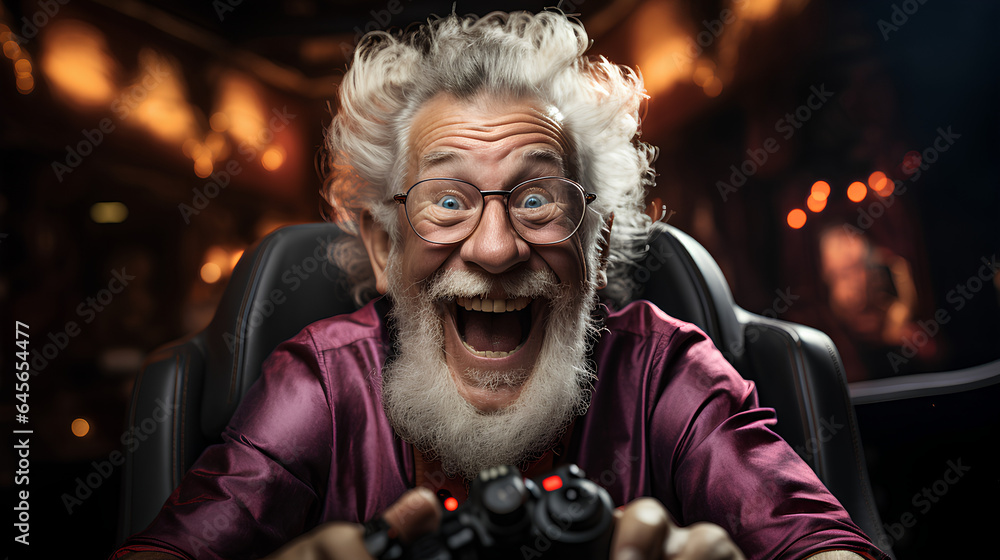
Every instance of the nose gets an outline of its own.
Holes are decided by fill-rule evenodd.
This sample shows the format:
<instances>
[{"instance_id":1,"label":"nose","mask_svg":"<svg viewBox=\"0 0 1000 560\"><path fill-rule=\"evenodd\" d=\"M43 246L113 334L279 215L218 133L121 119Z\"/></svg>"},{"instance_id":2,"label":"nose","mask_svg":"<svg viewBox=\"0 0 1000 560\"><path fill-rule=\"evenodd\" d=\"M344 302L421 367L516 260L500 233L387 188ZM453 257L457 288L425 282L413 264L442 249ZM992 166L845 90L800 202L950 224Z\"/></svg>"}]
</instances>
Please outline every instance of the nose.
<instances>
[{"instance_id":1,"label":"nose","mask_svg":"<svg viewBox=\"0 0 1000 560\"><path fill-rule=\"evenodd\" d=\"M530 247L513 228L507 216L505 202L502 197L489 197L486 201L482 217L475 231L462 244L460 255L464 261L476 264L488 273L498 274L509 270L530 257Z\"/></svg>"}]
</instances>

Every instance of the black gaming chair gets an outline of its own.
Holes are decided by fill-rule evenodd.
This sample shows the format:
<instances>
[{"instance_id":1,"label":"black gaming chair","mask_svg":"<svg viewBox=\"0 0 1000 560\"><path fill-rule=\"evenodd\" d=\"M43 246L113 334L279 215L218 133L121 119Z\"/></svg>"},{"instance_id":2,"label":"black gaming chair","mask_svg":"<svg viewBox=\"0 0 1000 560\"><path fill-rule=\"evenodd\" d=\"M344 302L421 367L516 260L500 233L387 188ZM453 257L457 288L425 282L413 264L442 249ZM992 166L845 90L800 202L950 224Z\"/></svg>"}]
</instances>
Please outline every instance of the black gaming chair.
<instances>
[{"instance_id":1,"label":"black gaming chair","mask_svg":"<svg viewBox=\"0 0 1000 560\"><path fill-rule=\"evenodd\" d=\"M207 445L215 443L244 394L259 375L262 362L277 345L317 319L355 310L342 275L326 258L328 248L342 233L335 225L322 223L285 227L264 238L239 261L211 324L202 332L157 350L147 360L136 383L128 420L129 427L142 428L143 420L164 415L155 409L171 408L170 420L160 424L133 452L126 454L119 524L119 541L149 524L182 476ZM632 273L643 286L643 296L674 316L701 326L743 376L756 382L761 405L778 410L777 432L797 450L849 512L854 520L876 543L886 543L872 494L841 360L830 338L815 329L751 314L736 305L719 267L702 245L670 225L656 223L647 256Z\"/></svg>"}]
</instances>

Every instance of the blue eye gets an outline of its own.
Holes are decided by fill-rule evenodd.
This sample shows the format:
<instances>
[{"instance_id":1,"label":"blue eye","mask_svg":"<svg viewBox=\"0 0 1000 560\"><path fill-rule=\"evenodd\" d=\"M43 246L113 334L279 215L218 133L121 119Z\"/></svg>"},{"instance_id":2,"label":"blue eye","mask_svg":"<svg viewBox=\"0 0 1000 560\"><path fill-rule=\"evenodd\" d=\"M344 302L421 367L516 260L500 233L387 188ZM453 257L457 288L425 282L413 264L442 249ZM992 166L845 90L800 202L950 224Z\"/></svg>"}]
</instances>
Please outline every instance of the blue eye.
<instances>
[{"instance_id":1,"label":"blue eye","mask_svg":"<svg viewBox=\"0 0 1000 560\"><path fill-rule=\"evenodd\" d=\"M538 194L531 194L524 199L522 203L523 207L529 209L533 209L538 208L550 202L544 197Z\"/></svg>"},{"instance_id":2,"label":"blue eye","mask_svg":"<svg viewBox=\"0 0 1000 560\"><path fill-rule=\"evenodd\" d=\"M450 210L462 210L462 205L458 198L452 195L446 195L441 198L437 203L437 205L443 208Z\"/></svg>"}]
</instances>

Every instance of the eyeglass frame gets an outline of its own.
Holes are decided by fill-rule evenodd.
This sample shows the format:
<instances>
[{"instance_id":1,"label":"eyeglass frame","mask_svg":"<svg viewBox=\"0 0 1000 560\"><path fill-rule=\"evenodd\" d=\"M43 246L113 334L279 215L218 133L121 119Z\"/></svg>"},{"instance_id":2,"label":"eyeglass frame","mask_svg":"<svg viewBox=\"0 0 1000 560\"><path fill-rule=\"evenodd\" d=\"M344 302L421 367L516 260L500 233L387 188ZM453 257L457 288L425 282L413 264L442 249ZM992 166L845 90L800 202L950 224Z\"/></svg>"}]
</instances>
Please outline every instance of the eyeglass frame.
<instances>
[{"instance_id":1,"label":"eyeglass frame","mask_svg":"<svg viewBox=\"0 0 1000 560\"><path fill-rule=\"evenodd\" d=\"M543 176L525 180L508 190L480 190L478 186L468 181L454 178L440 177L426 178L415 183L404 193L398 193L391 198L403 206L407 221L414 233L421 239L429 243L440 245L451 245L462 242L473 234L478 227L486 208L486 196L503 196L505 214L510 225L520 238L531 245L540 246L554 245L565 241L570 238L578 231L586 216L586 210L597 197L596 193L587 192L583 186L569 178L558 176ZM584 211L572 232L560 240L542 243L533 242L526 239L514 224L510 215L510 198L514 191L527 184L547 179L557 179L568 183L576 187L584 196ZM479 212L476 225L463 237L454 241L439 242L426 239L417 231L406 209L405 204L410 192L419 185L431 181L451 181L465 184L472 187L481 194L483 204Z\"/></svg>"}]
</instances>

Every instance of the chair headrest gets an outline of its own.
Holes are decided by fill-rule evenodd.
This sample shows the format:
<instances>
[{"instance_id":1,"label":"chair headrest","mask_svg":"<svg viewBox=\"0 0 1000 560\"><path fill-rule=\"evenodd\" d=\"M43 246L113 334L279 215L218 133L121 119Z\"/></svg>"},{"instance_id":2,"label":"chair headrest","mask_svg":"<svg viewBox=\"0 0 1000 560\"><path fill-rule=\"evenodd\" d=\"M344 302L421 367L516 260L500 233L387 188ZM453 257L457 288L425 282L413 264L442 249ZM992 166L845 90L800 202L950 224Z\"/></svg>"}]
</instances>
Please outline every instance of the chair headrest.
<instances>
[{"instance_id":1,"label":"chair headrest","mask_svg":"<svg viewBox=\"0 0 1000 560\"><path fill-rule=\"evenodd\" d=\"M705 248L687 234L668 224L658 222L653 224L647 254L632 272L642 287L641 297L654 303L669 315L694 324L701 328L738 370L744 357L743 329L737 315L738 311L728 284L719 266Z\"/></svg>"},{"instance_id":2,"label":"chair headrest","mask_svg":"<svg viewBox=\"0 0 1000 560\"><path fill-rule=\"evenodd\" d=\"M357 306L350 297L344 273L329 258L331 245L346 234L333 223L315 223L284 227L268 235L246 251L235 269L211 323L205 332L208 360L202 411L202 427L206 434L220 434L243 396L260 374L261 364L277 345L298 333L304 326L323 318L356 310Z\"/></svg>"}]
</instances>

